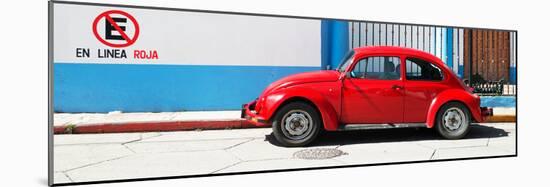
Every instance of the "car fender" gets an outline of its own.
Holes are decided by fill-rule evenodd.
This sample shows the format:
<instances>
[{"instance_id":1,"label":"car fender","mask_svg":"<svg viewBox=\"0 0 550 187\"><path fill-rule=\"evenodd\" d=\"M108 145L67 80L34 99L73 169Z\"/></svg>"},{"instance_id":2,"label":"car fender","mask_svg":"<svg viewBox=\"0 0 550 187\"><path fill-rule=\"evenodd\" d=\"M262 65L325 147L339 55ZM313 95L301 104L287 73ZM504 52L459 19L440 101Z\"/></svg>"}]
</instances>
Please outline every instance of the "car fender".
<instances>
[{"instance_id":1,"label":"car fender","mask_svg":"<svg viewBox=\"0 0 550 187\"><path fill-rule=\"evenodd\" d=\"M317 91L310 88L296 87L289 87L274 92L269 94L266 98L263 108L266 111L262 111L263 115L262 115L267 121L271 121L271 119L275 113L281 106L284 102L285 103L290 100L297 99L304 99L310 101L317 108L320 113L323 123L325 130L329 131L333 131L337 130L338 126L338 117L336 112L333 106L329 102L326 97Z\"/></svg>"},{"instance_id":2,"label":"car fender","mask_svg":"<svg viewBox=\"0 0 550 187\"><path fill-rule=\"evenodd\" d=\"M479 122L482 121L481 111L479 106L480 102L479 97L468 92L464 90L458 89L451 89L444 91L437 95L432 101L428 110L426 123L428 128L432 128L435 124L436 119L438 110L445 104L449 102L456 101L460 102L466 105L470 112L471 116L474 120Z\"/></svg>"}]
</instances>

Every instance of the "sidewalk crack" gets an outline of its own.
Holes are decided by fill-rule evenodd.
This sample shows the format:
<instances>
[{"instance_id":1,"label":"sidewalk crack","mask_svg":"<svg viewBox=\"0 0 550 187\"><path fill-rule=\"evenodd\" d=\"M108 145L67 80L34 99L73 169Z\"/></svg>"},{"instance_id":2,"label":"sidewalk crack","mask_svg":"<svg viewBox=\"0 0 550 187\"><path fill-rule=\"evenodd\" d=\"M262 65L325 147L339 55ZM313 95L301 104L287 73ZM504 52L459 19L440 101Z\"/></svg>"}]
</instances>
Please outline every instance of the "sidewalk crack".
<instances>
[{"instance_id":1,"label":"sidewalk crack","mask_svg":"<svg viewBox=\"0 0 550 187\"><path fill-rule=\"evenodd\" d=\"M436 152L437 152L437 149L434 149L431 155L429 160L433 160L434 157Z\"/></svg>"},{"instance_id":2,"label":"sidewalk crack","mask_svg":"<svg viewBox=\"0 0 550 187\"><path fill-rule=\"evenodd\" d=\"M234 163L227 166L225 166L219 169L212 172L210 172L210 174L214 174L215 173L231 167L237 165L241 163L245 162L247 161L240 161L235 163Z\"/></svg>"},{"instance_id":3,"label":"sidewalk crack","mask_svg":"<svg viewBox=\"0 0 550 187\"><path fill-rule=\"evenodd\" d=\"M136 153L138 153L132 149L125 144L122 144L122 146L123 146L130 151L135 154Z\"/></svg>"},{"instance_id":4,"label":"sidewalk crack","mask_svg":"<svg viewBox=\"0 0 550 187\"><path fill-rule=\"evenodd\" d=\"M143 138L143 134L140 134L141 139L140 140L140 141L143 140L149 139L162 136L162 133L158 132L156 133L158 134L149 137Z\"/></svg>"},{"instance_id":5,"label":"sidewalk crack","mask_svg":"<svg viewBox=\"0 0 550 187\"><path fill-rule=\"evenodd\" d=\"M66 178L70 180L68 181L74 182L74 180L65 172L60 172L66 177L68 177Z\"/></svg>"},{"instance_id":6,"label":"sidewalk crack","mask_svg":"<svg viewBox=\"0 0 550 187\"><path fill-rule=\"evenodd\" d=\"M101 161L88 164L84 165L74 168L68 169L60 172L66 173L64 172L69 172L75 170L80 169L91 166L99 164L106 162L112 161L124 158L132 155L126 155L124 156L118 157L106 160Z\"/></svg>"},{"instance_id":7,"label":"sidewalk crack","mask_svg":"<svg viewBox=\"0 0 550 187\"><path fill-rule=\"evenodd\" d=\"M143 133L141 133L139 137L139 139L133 140L126 142L122 143L122 145L123 145L136 142L141 141L143 140L152 138L161 136L161 134L159 133L156 135L144 138L143 137Z\"/></svg>"},{"instance_id":8,"label":"sidewalk crack","mask_svg":"<svg viewBox=\"0 0 550 187\"><path fill-rule=\"evenodd\" d=\"M247 140L236 144L225 148L222 150L228 150L243 144L253 141L255 139L251 138L253 139L249 139Z\"/></svg>"}]
</instances>

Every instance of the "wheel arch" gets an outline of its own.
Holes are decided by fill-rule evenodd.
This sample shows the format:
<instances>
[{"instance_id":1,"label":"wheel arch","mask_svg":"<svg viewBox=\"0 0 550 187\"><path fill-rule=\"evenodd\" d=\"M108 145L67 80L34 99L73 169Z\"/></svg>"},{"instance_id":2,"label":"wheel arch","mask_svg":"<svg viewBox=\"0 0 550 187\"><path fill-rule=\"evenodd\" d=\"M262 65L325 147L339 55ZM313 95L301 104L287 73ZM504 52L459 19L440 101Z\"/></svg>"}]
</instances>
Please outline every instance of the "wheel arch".
<instances>
[{"instance_id":1,"label":"wheel arch","mask_svg":"<svg viewBox=\"0 0 550 187\"><path fill-rule=\"evenodd\" d=\"M428 110L426 124L428 128L434 127L436 121L437 113L440 111L441 107L448 103L453 102L457 102L463 105L467 108L470 115L471 120L477 122L481 121L481 112L479 106L479 97L470 95L469 93L463 93L466 91L458 90L449 90L438 95L432 102Z\"/></svg>"},{"instance_id":2,"label":"wheel arch","mask_svg":"<svg viewBox=\"0 0 550 187\"><path fill-rule=\"evenodd\" d=\"M266 122L271 123L276 113L285 105L289 103L296 102L304 102L310 105L315 108L321 117L321 122L325 130L330 131L337 130L338 126L338 121L337 114L335 110L332 105L328 102L326 98L319 93L311 90L295 89L288 89L283 92L278 94L272 94L276 97L279 97L278 101L265 105L272 109L266 116Z\"/></svg>"},{"instance_id":3,"label":"wheel arch","mask_svg":"<svg viewBox=\"0 0 550 187\"><path fill-rule=\"evenodd\" d=\"M303 102L311 106L321 115L321 113L318 107L310 100L304 97L300 96L293 96L283 101L278 105L276 110L273 111L273 116L282 108L286 105L290 103L297 102ZM270 119L271 121L271 118Z\"/></svg>"}]
</instances>

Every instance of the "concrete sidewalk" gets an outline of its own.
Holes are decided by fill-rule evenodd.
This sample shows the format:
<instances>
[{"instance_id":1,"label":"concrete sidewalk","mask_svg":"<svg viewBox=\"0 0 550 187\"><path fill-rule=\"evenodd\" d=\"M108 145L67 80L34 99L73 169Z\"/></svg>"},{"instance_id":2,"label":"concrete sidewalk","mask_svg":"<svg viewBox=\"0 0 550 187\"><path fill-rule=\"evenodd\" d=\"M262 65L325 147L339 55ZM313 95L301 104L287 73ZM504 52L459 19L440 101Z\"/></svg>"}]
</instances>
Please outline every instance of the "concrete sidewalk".
<instances>
[{"instance_id":1,"label":"concrete sidewalk","mask_svg":"<svg viewBox=\"0 0 550 187\"><path fill-rule=\"evenodd\" d=\"M187 112L171 112L149 113L123 113L119 112L101 113L54 113L54 131L56 134L73 133L104 133L137 132L177 131L182 130L209 129L223 129L250 128L255 126L240 118L240 111L191 111ZM488 119L488 122L515 122L515 108L494 108L494 116Z\"/></svg>"},{"instance_id":2,"label":"concrete sidewalk","mask_svg":"<svg viewBox=\"0 0 550 187\"><path fill-rule=\"evenodd\" d=\"M84 182L102 180L109 180L171 176L192 175L287 169L400 162L511 155L516 155L516 123L484 123L479 125L473 125L467 136L458 140L444 140L432 129L390 129L323 133L311 146L305 147L287 148L279 146L271 134L271 129L263 128L197 131L126 133L61 135L54 135L54 183Z\"/></svg>"}]
</instances>

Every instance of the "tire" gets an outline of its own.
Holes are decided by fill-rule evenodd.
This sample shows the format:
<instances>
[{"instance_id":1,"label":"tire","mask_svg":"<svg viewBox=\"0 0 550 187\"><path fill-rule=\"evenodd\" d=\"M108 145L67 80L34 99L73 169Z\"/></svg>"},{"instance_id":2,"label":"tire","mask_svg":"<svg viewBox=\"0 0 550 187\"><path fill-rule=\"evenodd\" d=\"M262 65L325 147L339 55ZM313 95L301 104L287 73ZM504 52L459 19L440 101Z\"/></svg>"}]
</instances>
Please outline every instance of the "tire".
<instances>
[{"instance_id":1,"label":"tire","mask_svg":"<svg viewBox=\"0 0 550 187\"><path fill-rule=\"evenodd\" d=\"M315 138L319 135L322 124L319 112L312 106L304 102L293 102L285 105L277 111L277 112L271 123L275 139L282 145L286 147L298 147L307 145L315 140Z\"/></svg>"},{"instance_id":2,"label":"tire","mask_svg":"<svg viewBox=\"0 0 550 187\"><path fill-rule=\"evenodd\" d=\"M471 123L471 116L470 112L467 107L463 104L458 102L450 102L443 105L440 109L437 114L436 121L436 129L439 134L443 137L447 139L460 139L464 137L469 131Z\"/></svg>"}]
</instances>

